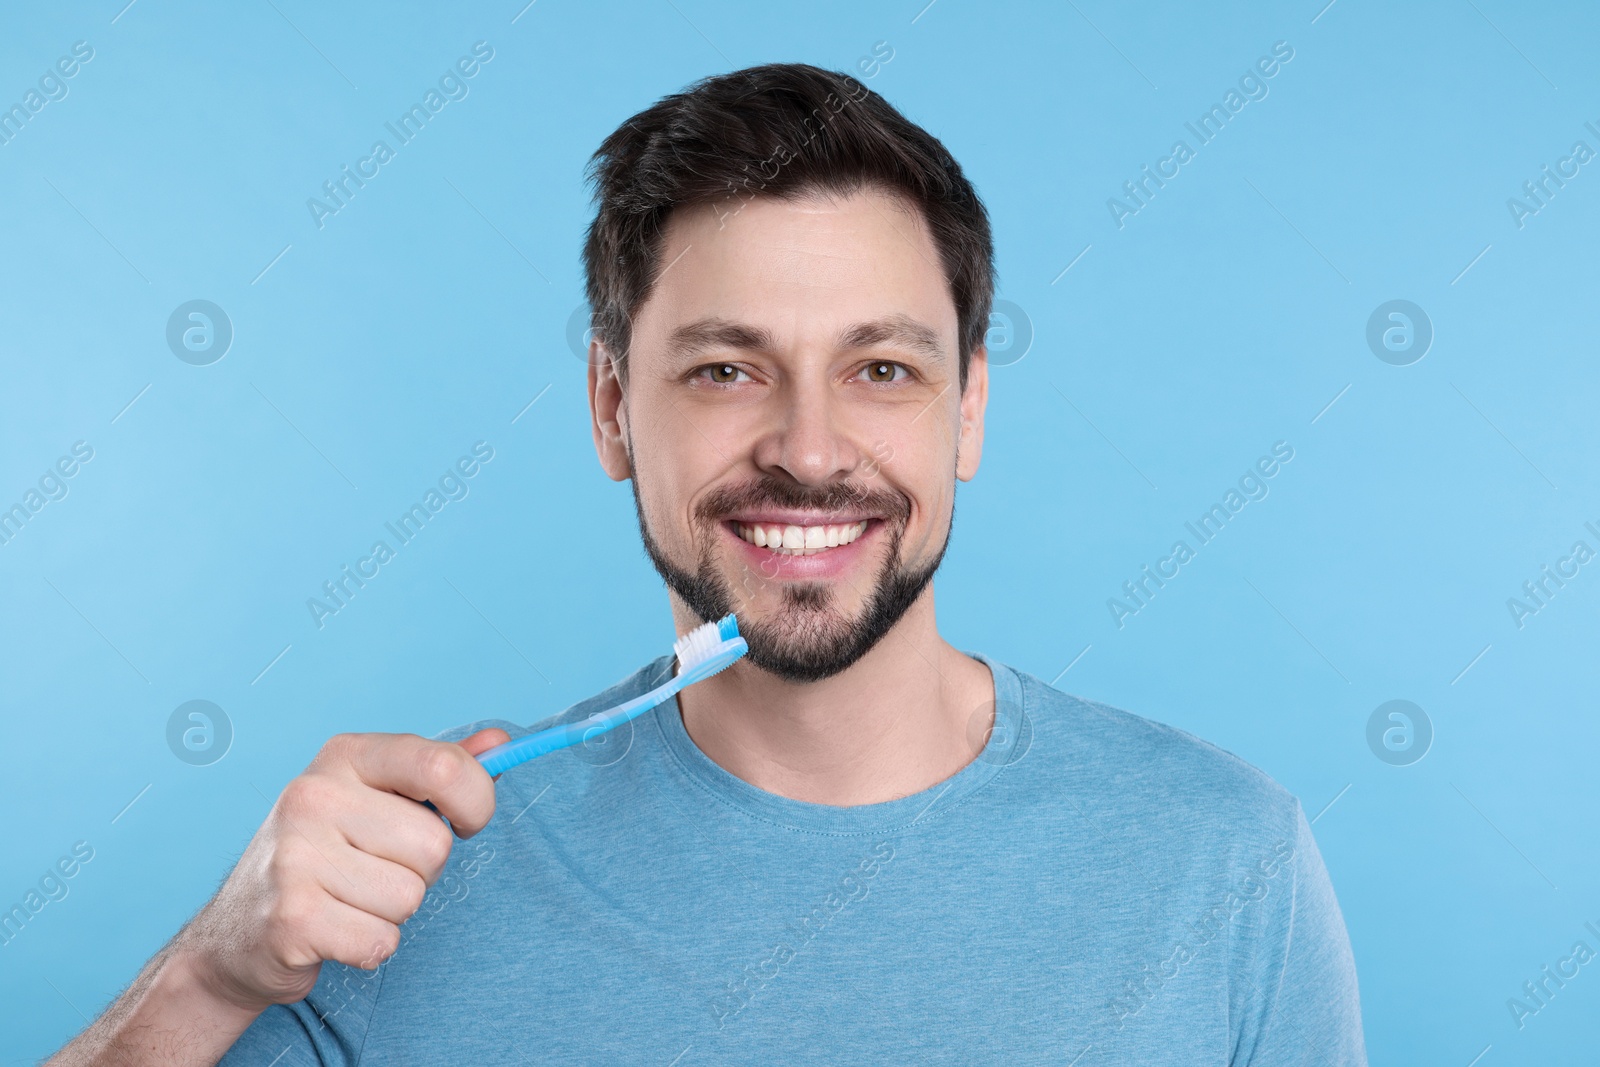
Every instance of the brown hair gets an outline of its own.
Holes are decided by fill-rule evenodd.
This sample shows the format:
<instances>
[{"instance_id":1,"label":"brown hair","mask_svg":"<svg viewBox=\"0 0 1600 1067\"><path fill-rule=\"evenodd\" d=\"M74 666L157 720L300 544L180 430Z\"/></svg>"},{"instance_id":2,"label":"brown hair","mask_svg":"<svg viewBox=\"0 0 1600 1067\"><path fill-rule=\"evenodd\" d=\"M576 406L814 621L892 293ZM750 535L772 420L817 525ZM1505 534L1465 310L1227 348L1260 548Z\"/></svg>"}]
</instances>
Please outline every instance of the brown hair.
<instances>
[{"instance_id":1,"label":"brown hair","mask_svg":"<svg viewBox=\"0 0 1600 1067\"><path fill-rule=\"evenodd\" d=\"M964 390L971 352L983 342L989 326L994 284L993 245L987 210L945 146L854 77L806 64L774 63L708 77L634 115L605 139L590 161L587 172L599 207L587 233L582 255L592 329L607 345L624 380L632 317L649 294L659 269L667 216L675 207L713 203L721 215L735 214L746 199L759 194L792 201L816 193L845 196L871 185L900 195L921 211L938 249L958 319L960 385Z\"/></svg>"}]
</instances>

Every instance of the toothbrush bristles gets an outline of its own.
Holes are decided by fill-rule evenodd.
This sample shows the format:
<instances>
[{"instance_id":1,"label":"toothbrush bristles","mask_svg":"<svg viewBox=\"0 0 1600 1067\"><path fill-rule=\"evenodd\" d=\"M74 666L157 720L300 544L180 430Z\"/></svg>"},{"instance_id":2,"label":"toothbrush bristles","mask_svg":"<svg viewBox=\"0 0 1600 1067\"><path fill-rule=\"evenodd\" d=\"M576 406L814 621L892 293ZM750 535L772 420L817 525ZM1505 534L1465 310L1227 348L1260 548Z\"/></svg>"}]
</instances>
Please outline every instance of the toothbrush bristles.
<instances>
[{"instance_id":1,"label":"toothbrush bristles","mask_svg":"<svg viewBox=\"0 0 1600 1067\"><path fill-rule=\"evenodd\" d=\"M674 649L680 674L708 658L723 642L720 632L721 620L706 623L685 634L675 642Z\"/></svg>"}]
</instances>

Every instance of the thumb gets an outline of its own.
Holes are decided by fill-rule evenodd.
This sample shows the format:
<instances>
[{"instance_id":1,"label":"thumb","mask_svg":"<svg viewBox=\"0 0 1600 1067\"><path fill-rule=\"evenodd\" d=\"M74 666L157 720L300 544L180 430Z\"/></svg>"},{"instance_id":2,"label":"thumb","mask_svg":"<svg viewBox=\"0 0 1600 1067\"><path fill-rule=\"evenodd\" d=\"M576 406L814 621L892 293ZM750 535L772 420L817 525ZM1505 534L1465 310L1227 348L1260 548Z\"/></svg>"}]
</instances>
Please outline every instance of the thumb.
<instances>
[{"instance_id":1,"label":"thumb","mask_svg":"<svg viewBox=\"0 0 1600 1067\"><path fill-rule=\"evenodd\" d=\"M487 728L462 739L456 743L470 754L475 756L488 749L510 740L509 734L498 728ZM445 818L431 800L422 800L421 803L441 818ZM499 775L494 775L491 780L497 780Z\"/></svg>"},{"instance_id":2,"label":"thumb","mask_svg":"<svg viewBox=\"0 0 1600 1067\"><path fill-rule=\"evenodd\" d=\"M457 742L463 748L470 754L476 756L491 748L510 741L510 735L502 729L491 727L479 731ZM494 775L493 779L498 780L498 775Z\"/></svg>"}]
</instances>

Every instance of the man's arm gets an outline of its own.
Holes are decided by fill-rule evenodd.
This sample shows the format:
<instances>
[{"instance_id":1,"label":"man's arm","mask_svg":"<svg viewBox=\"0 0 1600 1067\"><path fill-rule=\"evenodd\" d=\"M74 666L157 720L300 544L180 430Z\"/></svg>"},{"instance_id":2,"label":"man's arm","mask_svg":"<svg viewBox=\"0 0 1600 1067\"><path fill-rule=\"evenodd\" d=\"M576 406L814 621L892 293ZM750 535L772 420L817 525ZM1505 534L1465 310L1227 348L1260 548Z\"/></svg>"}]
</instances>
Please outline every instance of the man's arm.
<instances>
[{"instance_id":1,"label":"man's arm","mask_svg":"<svg viewBox=\"0 0 1600 1067\"><path fill-rule=\"evenodd\" d=\"M264 1008L237 1005L219 993L220 984L206 973L205 960L183 949L181 934L166 945L147 963L134 981L95 1022L47 1061L50 1067L76 1067L80 1065L215 1064Z\"/></svg>"},{"instance_id":2,"label":"man's arm","mask_svg":"<svg viewBox=\"0 0 1600 1067\"><path fill-rule=\"evenodd\" d=\"M399 947L399 926L416 910L450 856L455 834L470 838L488 823L495 806L494 782L472 756L508 739L505 731L491 727L453 744L405 734L344 734L330 740L305 772L289 783L219 891L149 963L98 1020L46 1062L52 1067L91 1065L213 1066L265 1010L302 1000L316 985L324 960L370 970ZM448 829L437 815L415 801L428 801L452 823Z\"/></svg>"}]
</instances>

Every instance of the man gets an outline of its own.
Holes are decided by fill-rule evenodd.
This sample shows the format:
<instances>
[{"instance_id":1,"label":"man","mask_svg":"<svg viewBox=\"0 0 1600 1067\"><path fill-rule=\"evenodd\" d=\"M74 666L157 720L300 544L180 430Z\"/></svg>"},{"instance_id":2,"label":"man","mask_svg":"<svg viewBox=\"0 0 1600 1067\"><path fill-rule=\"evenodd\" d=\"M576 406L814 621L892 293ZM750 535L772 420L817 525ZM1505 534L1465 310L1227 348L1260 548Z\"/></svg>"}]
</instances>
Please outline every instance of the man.
<instances>
[{"instance_id":1,"label":"man","mask_svg":"<svg viewBox=\"0 0 1600 1067\"><path fill-rule=\"evenodd\" d=\"M956 482L976 475L984 436L993 252L986 210L944 147L855 80L809 66L785 63L710 78L626 121L595 153L598 209L584 252L596 332L588 375L594 442L605 473L633 485L643 547L665 580L677 632L735 611L751 651L730 669L595 743L519 765L493 782L470 755L545 725L475 722L430 740L407 735L340 735L287 788L220 891L58 1062L278 1064L539 1063L1364 1064L1355 972L1340 912L1299 802L1257 770L1185 733L1062 693L987 656L959 652L938 635L931 580L950 538ZM555 718L573 722L651 688L674 670L667 655ZM1041 551L1040 531L1019 531L1019 541Z\"/></svg>"}]
</instances>

